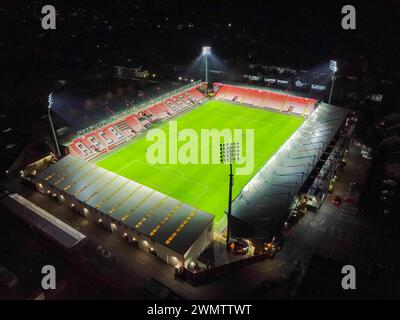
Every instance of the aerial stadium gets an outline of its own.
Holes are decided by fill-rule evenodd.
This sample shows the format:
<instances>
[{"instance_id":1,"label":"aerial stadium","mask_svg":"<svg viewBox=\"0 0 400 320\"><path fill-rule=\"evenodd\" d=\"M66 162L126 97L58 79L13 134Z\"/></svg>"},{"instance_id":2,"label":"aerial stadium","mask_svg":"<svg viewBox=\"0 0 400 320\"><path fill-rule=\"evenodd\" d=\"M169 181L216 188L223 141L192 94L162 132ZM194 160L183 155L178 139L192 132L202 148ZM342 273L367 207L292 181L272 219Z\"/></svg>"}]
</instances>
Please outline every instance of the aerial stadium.
<instances>
[{"instance_id":1,"label":"aerial stadium","mask_svg":"<svg viewBox=\"0 0 400 320\"><path fill-rule=\"evenodd\" d=\"M340 139L341 133L346 124L347 110L314 99L275 89L224 82L209 83L206 70L206 81L197 81L158 96L140 104L135 104L78 132L60 143L59 160L35 176L35 184L38 191L49 196L112 232L118 233L132 244L157 256L167 263L177 268L199 263L196 259L208 247L215 237L224 238L229 250L231 239L243 239L254 247L254 252L261 254L269 249L289 218L303 207L317 207L323 199L313 195L312 190L319 190L318 177L324 174L324 167L336 157L332 152ZM178 162L154 163L148 162L148 153L152 143L148 138L148 133L155 129L163 131L168 142L172 134L169 129L172 120L179 129L190 129L199 137L203 129L216 130L252 130L254 137L251 169L244 174L229 174L229 168L239 166L231 158L229 162L223 161L222 146L229 142L222 139L206 147L221 156L219 163ZM246 134L241 134L245 141L237 152L242 155L247 148ZM185 139L177 139L177 148L184 148Z\"/></svg>"}]
</instances>

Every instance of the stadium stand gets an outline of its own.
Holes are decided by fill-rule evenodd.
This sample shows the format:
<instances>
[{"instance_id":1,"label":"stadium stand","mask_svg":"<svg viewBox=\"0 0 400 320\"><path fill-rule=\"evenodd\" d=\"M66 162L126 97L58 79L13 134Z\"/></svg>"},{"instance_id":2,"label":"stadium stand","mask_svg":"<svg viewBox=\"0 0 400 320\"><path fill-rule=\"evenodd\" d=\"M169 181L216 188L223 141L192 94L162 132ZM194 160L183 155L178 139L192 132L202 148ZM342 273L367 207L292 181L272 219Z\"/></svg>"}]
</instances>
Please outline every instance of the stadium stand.
<instances>
[{"instance_id":1,"label":"stadium stand","mask_svg":"<svg viewBox=\"0 0 400 320\"><path fill-rule=\"evenodd\" d=\"M126 117L123 122L127 122L126 123L131 130L134 130L135 133L138 133L144 129L144 127L143 126L135 116L136 115L131 115L133 116Z\"/></svg>"},{"instance_id":2,"label":"stadium stand","mask_svg":"<svg viewBox=\"0 0 400 320\"><path fill-rule=\"evenodd\" d=\"M118 234L132 244L155 255L172 266L186 266L200 254L213 238L213 224L214 216L140 184L81 159L68 155L41 172L36 177L36 187L38 191L51 197L81 215L104 227L105 229ZM83 237L79 234L75 238L69 239L67 245L73 245Z\"/></svg>"},{"instance_id":3,"label":"stadium stand","mask_svg":"<svg viewBox=\"0 0 400 320\"><path fill-rule=\"evenodd\" d=\"M171 116L173 113L170 112L167 107L164 103L160 103L150 108L149 107L149 111L158 118L158 119L163 120Z\"/></svg>"},{"instance_id":4,"label":"stadium stand","mask_svg":"<svg viewBox=\"0 0 400 320\"><path fill-rule=\"evenodd\" d=\"M104 119L98 127L91 127L91 130L84 130L64 144L71 155L86 160L92 160L101 155L115 148L148 128L153 122L167 119L203 101L207 97L199 89L204 83L199 82L192 85L188 88L187 86L179 90L175 90L160 97L151 100L145 103L143 107L141 105L131 108L132 112L128 113L127 111L114 115L111 121L107 123Z\"/></svg>"},{"instance_id":5,"label":"stadium stand","mask_svg":"<svg viewBox=\"0 0 400 320\"><path fill-rule=\"evenodd\" d=\"M232 101L258 107L272 109L281 112L291 113L303 116L309 116L314 110L315 105L317 101L314 99L294 96L284 92L277 92L265 89L237 86L239 85L232 85L220 83L214 83L214 88L217 88L215 98L218 99Z\"/></svg>"},{"instance_id":6,"label":"stadium stand","mask_svg":"<svg viewBox=\"0 0 400 320\"><path fill-rule=\"evenodd\" d=\"M300 194L307 191L326 161L333 149L332 145L337 139L346 120L348 113L346 109L326 104L321 102L312 115L308 117L300 127L275 153L264 165L256 175L246 184L232 203L232 213L233 217L232 232L233 237L251 239L256 246L263 242L270 242L274 236L278 235L289 215L291 205L298 199Z\"/></svg>"}]
</instances>

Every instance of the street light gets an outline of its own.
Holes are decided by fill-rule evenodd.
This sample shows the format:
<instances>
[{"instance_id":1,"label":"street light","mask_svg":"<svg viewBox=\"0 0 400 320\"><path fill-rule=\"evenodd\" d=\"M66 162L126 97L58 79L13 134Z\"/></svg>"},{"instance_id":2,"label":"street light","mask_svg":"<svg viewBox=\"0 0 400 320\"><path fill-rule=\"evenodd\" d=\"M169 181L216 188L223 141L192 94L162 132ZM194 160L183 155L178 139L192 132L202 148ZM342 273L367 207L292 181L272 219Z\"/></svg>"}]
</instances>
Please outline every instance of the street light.
<instances>
[{"instance_id":1,"label":"street light","mask_svg":"<svg viewBox=\"0 0 400 320\"><path fill-rule=\"evenodd\" d=\"M332 95L333 91L334 83L336 79L335 74L336 73L338 69L337 68L337 62L334 60L330 60L330 70L333 71L332 78L331 90L330 91L329 99L328 103L331 104Z\"/></svg>"},{"instance_id":2,"label":"street light","mask_svg":"<svg viewBox=\"0 0 400 320\"><path fill-rule=\"evenodd\" d=\"M59 147L57 138L55 130L51 116L51 109L54 103L54 102L52 94L51 92L48 97L48 116L50 123L56 148L58 157L61 158L61 153Z\"/></svg>"},{"instance_id":3,"label":"street light","mask_svg":"<svg viewBox=\"0 0 400 320\"><path fill-rule=\"evenodd\" d=\"M204 56L205 60L205 80L208 84L208 56L211 55L211 47L207 46L204 46L202 49L202 55Z\"/></svg>"},{"instance_id":4,"label":"street light","mask_svg":"<svg viewBox=\"0 0 400 320\"><path fill-rule=\"evenodd\" d=\"M239 152L240 148L238 142L231 143L224 143L220 144L220 159L221 163L228 163L230 167L229 182L228 208L227 217L227 232L226 245L226 249L229 250L229 244L231 236L231 214L232 196L233 180L232 163L239 159Z\"/></svg>"}]
</instances>

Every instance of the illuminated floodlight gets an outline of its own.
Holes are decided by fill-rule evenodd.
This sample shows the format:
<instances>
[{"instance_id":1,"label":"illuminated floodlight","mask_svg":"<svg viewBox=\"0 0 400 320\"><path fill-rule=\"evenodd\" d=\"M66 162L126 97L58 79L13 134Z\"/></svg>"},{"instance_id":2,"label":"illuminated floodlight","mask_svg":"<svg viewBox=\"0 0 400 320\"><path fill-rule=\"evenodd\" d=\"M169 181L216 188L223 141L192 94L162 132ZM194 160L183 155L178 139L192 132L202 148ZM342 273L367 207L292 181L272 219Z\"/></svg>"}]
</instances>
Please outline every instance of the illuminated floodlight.
<instances>
[{"instance_id":1,"label":"illuminated floodlight","mask_svg":"<svg viewBox=\"0 0 400 320\"><path fill-rule=\"evenodd\" d=\"M238 142L235 142L231 143L224 143L220 144L220 161L221 163L225 163L232 164L232 162L238 161L239 157L240 147Z\"/></svg>"},{"instance_id":2,"label":"illuminated floodlight","mask_svg":"<svg viewBox=\"0 0 400 320\"><path fill-rule=\"evenodd\" d=\"M204 56L205 66L205 82L209 83L208 82L208 61L207 57L210 56L211 56L211 47L207 46L204 46L202 49L202 56Z\"/></svg>"},{"instance_id":3,"label":"illuminated floodlight","mask_svg":"<svg viewBox=\"0 0 400 320\"><path fill-rule=\"evenodd\" d=\"M338 68L337 70L337 61L333 60L330 60L330 70L334 71L332 72L337 72Z\"/></svg>"},{"instance_id":4,"label":"illuminated floodlight","mask_svg":"<svg viewBox=\"0 0 400 320\"><path fill-rule=\"evenodd\" d=\"M53 123L51 115L51 107L52 109L54 102L53 95L51 92L48 97L48 117L51 127L56 148L58 157L61 158L61 153L59 147L56 132Z\"/></svg>"},{"instance_id":5,"label":"illuminated floodlight","mask_svg":"<svg viewBox=\"0 0 400 320\"><path fill-rule=\"evenodd\" d=\"M206 46L202 48L202 55L211 55L211 47L207 46Z\"/></svg>"},{"instance_id":6,"label":"illuminated floodlight","mask_svg":"<svg viewBox=\"0 0 400 320\"><path fill-rule=\"evenodd\" d=\"M53 105L54 101L53 99L53 95L51 92L48 97L48 108L51 109Z\"/></svg>"},{"instance_id":7,"label":"illuminated floodlight","mask_svg":"<svg viewBox=\"0 0 400 320\"><path fill-rule=\"evenodd\" d=\"M336 73L338 69L337 66L337 62L334 60L330 60L330 70L333 71L332 78L332 82L329 97L328 103L331 104L333 92L334 85L336 78L335 73Z\"/></svg>"}]
</instances>

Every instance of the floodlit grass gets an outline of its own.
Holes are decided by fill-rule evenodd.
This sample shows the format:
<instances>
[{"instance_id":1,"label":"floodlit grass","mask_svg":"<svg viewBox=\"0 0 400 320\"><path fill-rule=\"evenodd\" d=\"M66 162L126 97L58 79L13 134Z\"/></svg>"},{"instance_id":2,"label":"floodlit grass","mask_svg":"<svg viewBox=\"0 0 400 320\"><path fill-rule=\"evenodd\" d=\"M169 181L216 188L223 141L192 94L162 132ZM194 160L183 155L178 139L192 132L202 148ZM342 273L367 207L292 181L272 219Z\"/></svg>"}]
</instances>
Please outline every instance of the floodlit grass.
<instances>
[{"instance_id":1,"label":"floodlit grass","mask_svg":"<svg viewBox=\"0 0 400 320\"><path fill-rule=\"evenodd\" d=\"M227 207L228 198L228 180L229 166L222 164L177 164L155 165L147 163L146 156L147 149L154 142L146 141L146 136L142 135L129 143L97 160L97 165L126 177L214 215L217 222L224 216L224 211ZM212 100L199 107L177 118L178 129L191 128L200 134L200 129L254 129L254 171L248 175L236 175L234 181L233 196L235 197L248 181L303 122L302 118L259 109L251 108L217 100ZM168 135L168 121L158 126ZM186 142L179 142L178 147L183 144ZM247 136L243 136L244 141Z\"/></svg>"}]
</instances>

